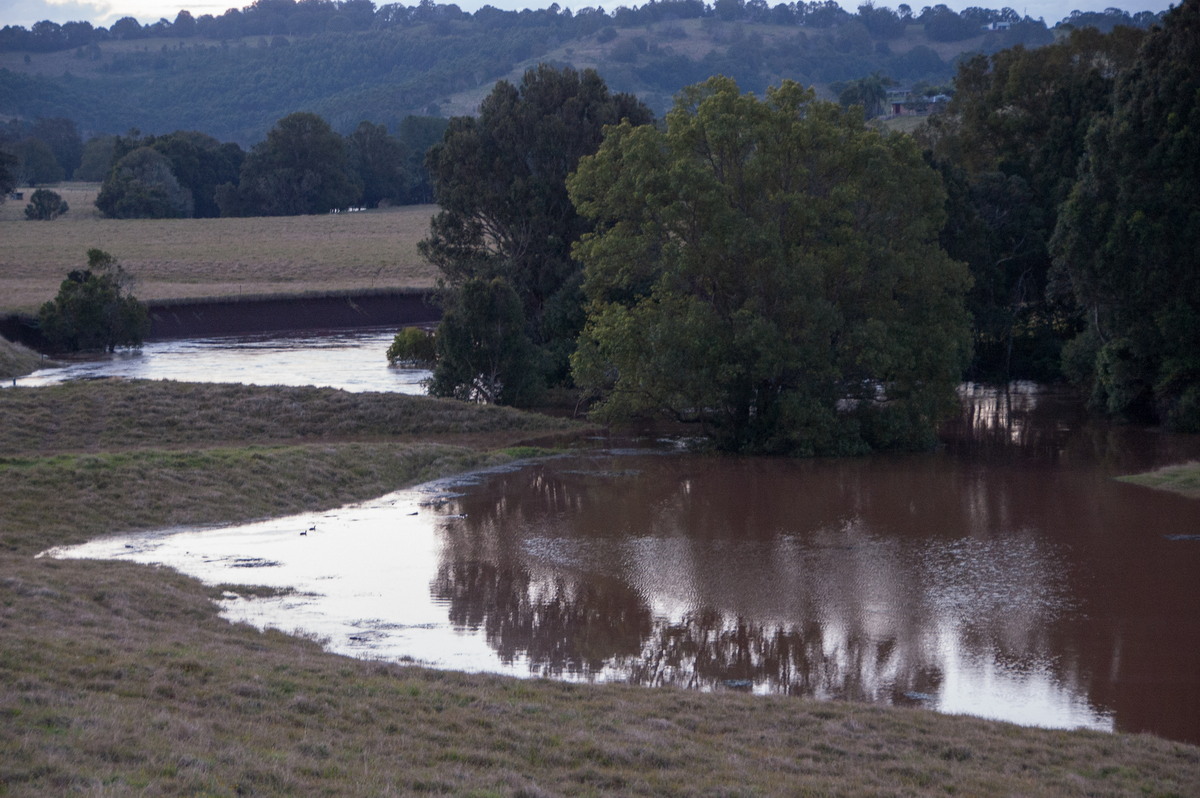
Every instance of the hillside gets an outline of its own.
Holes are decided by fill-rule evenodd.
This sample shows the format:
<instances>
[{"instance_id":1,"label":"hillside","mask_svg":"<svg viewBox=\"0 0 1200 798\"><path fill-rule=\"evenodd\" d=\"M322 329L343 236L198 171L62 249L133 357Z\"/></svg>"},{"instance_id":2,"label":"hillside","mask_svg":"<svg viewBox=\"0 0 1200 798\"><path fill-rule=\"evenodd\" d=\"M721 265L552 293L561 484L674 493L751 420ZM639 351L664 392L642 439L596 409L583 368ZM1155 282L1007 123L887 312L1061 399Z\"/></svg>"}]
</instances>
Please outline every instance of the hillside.
<instances>
[{"instance_id":1,"label":"hillside","mask_svg":"<svg viewBox=\"0 0 1200 798\"><path fill-rule=\"evenodd\" d=\"M946 84L953 75L955 59L967 52L990 52L1021 42L1035 46L1053 38L1043 23L1025 19L1004 30L985 31L981 23L1002 13L981 11L979 19L958 18L958 32L939 31L933 18L900 17L884 8L886 25L843 12L786 11L765 13L755 5L722 9L684 0L607 13L599 10L501 12L493 8L467 15L453 6L381 7L363 30L328 23L322 32L302 34L271 31L301 30L301 26L252 24L261 3L243 9L241 23L202 35L184 35L180 21L126 30L87 30L72 47L67 33L50 43L11 25L0 31L0 118L64 117L74 120L85 134L195 130L247 146L259 140L276 120L295 110L314 110L345 134L364 118L394 129L405 116L470 114L498 78L515 77L539 61L598 69L613 89L636 93L661 114L679 88L719 73L734 76L745 89L756 91L790 78L829 94L830 84L880 73L902 83Z\"/></svg>"}]
</instances>

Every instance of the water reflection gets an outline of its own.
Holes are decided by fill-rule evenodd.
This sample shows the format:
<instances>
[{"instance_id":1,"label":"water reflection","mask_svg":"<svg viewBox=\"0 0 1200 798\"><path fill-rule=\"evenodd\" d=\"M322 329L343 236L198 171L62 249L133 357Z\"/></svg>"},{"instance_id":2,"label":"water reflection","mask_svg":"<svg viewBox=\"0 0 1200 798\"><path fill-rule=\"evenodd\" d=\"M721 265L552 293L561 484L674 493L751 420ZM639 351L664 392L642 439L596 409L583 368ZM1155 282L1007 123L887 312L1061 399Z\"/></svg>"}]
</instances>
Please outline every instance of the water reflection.
<instances>
[{"instance_id":1,"label":"water reflection","mask_svg":"<svg viewBox=\"0 0 1200 798\"><path fill-rule=\"evenodd\" d=\"M1060 398L1017 390L1006 396L966 391L963 418L948 430L947 446L937 453L842 460L791 461L690 455L658 450L583 452L516 469L480 475L474 484L402 493L312 519L300 517L244 527L101 542L79 553L168 563L210 581L291 585L298 593L273 599L230 598L224 609L231 618L319 634L335 652L426 662L439 667L716 690L735 689L918 706L1040 725L1145 731L1200 743L1200 602L1194 589L1200 546L1186 540L1200 524L1200 504L1110 480L1112 475L1200 455L1198 438L1086 423ZM313 520L319 531L304 538L297 531Z\"/></svg>"},{"instance_id":2,"label":"water reflection","mask_svg":"<svg viewBox=\"0 0 1200 798\"><path fill-rule=\"evenodd\" d=\"M167 379L197 382L222 382L247 384L332 387L354 392L377 391L424 394L423 380L430 374L425 370L389 367L385 355L395 333L392 328L359 330L221 337L152 342L139 349L73 360L60 367L44 369L14 381L16 386L36 387L73 380L118 377L134 379Z\"/></svg>"},{"instance_id":3,"label":"water reflection","mask_svg":"<svg viewBox=\"0 0 1200 798\"><path fill-rule=\"evenodd\" d=\"M551 463L496 477L452 503L456 519L445 528L446 543L433 592L449 604L449 617L463 628L484 630L489 643L507 663L524 659L533 673L715 689L728 687L890 703L923 703L937 708L1040 724L1110 728L1110 714L1076 697L1082 685L1068 683L1071 666L1053 651L1048 631L1076 618L1068 558L1050 540L1020 531L1005 539L963 536L970 517L928 490L955 472L942 457L812 463L626 455L619 458Z\"/></svg>"}]
</instances>

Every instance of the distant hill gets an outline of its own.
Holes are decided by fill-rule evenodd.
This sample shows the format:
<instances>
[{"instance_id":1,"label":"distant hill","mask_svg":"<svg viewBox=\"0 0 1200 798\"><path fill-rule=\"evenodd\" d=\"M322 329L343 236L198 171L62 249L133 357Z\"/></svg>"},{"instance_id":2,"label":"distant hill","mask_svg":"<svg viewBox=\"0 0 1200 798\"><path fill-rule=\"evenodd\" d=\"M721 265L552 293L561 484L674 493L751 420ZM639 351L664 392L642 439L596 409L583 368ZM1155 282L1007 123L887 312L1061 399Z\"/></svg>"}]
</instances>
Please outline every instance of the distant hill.
<instances>
[{"instance_id":1,"label":"distant hill","mask_svg":"<svg viewBox=\"0 0 1200 798\"><path fill-rule=\"evenodd\" d=\"M904 85L950 83L958 57L970 52L992 52L1020 43L1035 47L1055 37L1041 20L1021 19L1010 10L969 9L960 15L940 5L915 16L875 7L850 15L830 0L769 6L762 0L718 0L711 6L695 0L673 0L607 13L599 9L507 12L488 7L469 15L453 5L375 6L368 0L262 0L216 17L180 13L174 21L143 25L128 17L105 29L85 23L39 23L30 30L10 25L0 30L0 119L69 118L86 134L195 130L246 146L257 142L278 119L295 110L315 111L345 134L365 119L394 129L408 116L470 114L498 78L515 78L538 61L598 69L613 90L634 92L661 114L679 88L719 73L733 76L743 88L757 92L786 78L815 86L828 97L830 84L879 73ZM1074 24L1150 24L1157 16L1112 11L1068 21Z\"/></svg>"}]
</instances>

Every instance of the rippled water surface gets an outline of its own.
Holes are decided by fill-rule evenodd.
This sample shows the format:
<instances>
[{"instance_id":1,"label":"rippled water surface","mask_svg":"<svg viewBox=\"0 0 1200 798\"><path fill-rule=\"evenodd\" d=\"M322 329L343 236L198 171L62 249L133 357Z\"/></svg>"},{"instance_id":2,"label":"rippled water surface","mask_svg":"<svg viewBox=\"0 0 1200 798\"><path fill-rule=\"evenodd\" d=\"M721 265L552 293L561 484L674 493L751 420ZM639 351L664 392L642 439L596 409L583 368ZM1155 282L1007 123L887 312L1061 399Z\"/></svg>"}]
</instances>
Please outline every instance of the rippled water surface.
<instances>
[{"instance_id":1,"label":"rippled water surface","mask_svg":"<svg viewBox=\"0 0 1200 798\"><path fill-rule=\"evenodd\" d=\"M1200 503L1111 480L1112 476L1200 456L1197 438L1086 423L1073 404L1028 390L1006 395L967 389L962 417L946 431L946 447L932 454L807 461L699 456L660 444L644 449L589 451L395 494L335 511L212 530L181 530L94 542L64 554L168 563L211 583L275 584L295 591L273 599L228 595L222 609L230 619L320 635L332 651L461 669L718 690L748 690L915 706L1037 725L1144 731L1200 743Z\"/></svg>"},{"instance_id":2,"label":"rippled water surface","mask_svg":"<svg viewBox=\"0 0 1200 798\"><path fill-rule=\"evenodd\" d=\"M396 332L394 328L285 335L278 334L150 342L137 350L123 350L111 355L75 360L55 368L45 369L16 380L16 386L41 386L70 380L112 377L295 386L308 385L339 388L350 391L383 391L416 394L424 393L422 381L430 375L426 370L396 368L388 364L385 354Z\"/></svg>"}]
</instances>

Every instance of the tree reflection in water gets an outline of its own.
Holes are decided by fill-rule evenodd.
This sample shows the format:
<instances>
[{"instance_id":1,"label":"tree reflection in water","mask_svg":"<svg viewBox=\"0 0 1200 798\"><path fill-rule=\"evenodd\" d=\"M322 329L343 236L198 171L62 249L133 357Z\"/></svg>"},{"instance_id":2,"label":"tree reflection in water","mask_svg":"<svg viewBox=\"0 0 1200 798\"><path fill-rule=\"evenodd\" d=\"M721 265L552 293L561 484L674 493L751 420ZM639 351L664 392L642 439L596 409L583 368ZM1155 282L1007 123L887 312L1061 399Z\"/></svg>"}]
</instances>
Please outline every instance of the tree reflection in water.
<instances>
[{"instance_id":1,"label":"tree reflection in water","mask_svg":"<svg viewBox=\"0 0 1200 798\"><path fill-rule=\"evenodd\" d=\"M644 639L651 633L651 613L634 592L617 584L603 585L590 582L570 586L562 577L535 586L529 572L513 565L503 566L475 560L459 560L441 564L431 589L435 598L448 603L451 623L468 630L484 630L488 642L506 665L526 658L532 671L544 676L600 674L613 659L634 656L641 651Z\"/></svg>"},{"instance_id":2,"label":"tree reflection in water","mask_svg":"<svg viewBox=\"0 0 1200 798\"><path fill-rule=\"evenodd\" d=\"M505 662L537 674L706 689L743 688L763 692L911 704L1041 725L1112 728L1117 714L1133 719L1133 730L1164 728L1181 740L1195 737L1193 678L1187 678L1199 628L1186 612L1196 605L1189 550L1163 542L1192 528L1196 512L1171 497L1113 483L1111 476L1196 457L1200 439L1088 421L1072 398L1017 384L1005 392L965 386L962 416L946 427L945 448L936 453L804 461L641 453L575 455L490 478L454 501L441 533L441 565L431 588L459 628L480 629ZM1146 674L1167 674L1146 701Z\"/></svg>"},{"instance_id":3,"label":"tree reflection in water","mask_svg":"<svg viewBox=\"0 0 1200 798\"><path fill-rule=\"evenodd\" d=\"M505 664L524 663L533 674L708 689L738 686L765 692L892 703L923 702L942 691L950 652L960 686L969 660L988 659L990 670L1035 671L1047 660L1047 635L1069 603L1060 585L1069 569L1044 540L1017 533L1002 541L962 537L982 510L961 498L961 486L922 457L904 461L910 468L864 460L813 463L696 457L647 456L615 460L598 457L561 467L549 464L500 475L455 501L432 591L459 629L481 630ZM930 484L958 497L951 507L929 493Z\"/></svg>"},{"instance_id":4,"label":"tree reflection in water","mask_svg":"<svg viewBox=\"0 0 1200 798\"><path fill-rule=\"evenodd\" d=\"M678 620L656 619L639 594L617 581L603 580L570 584L563 576L539 582L526 569L471 560L444 561L431 588L436 599L446 602L451 622L464 629L480 630L505 664L525 660L531 672L544 676L600 677L645 685L709 689L719 686L757 686L758 690L819 697L879 701L902 701L906 695L936 692L941 672L928 664L903 662L906 646L894 637L878 640L864 634L836 637L815 617L794 625L758 623L742 618L731 618L712 608L686 612Z\"/></svg>"}]
</instances>

